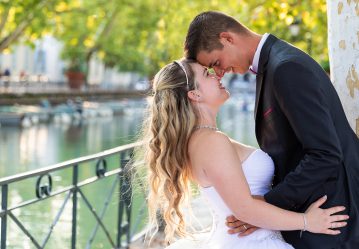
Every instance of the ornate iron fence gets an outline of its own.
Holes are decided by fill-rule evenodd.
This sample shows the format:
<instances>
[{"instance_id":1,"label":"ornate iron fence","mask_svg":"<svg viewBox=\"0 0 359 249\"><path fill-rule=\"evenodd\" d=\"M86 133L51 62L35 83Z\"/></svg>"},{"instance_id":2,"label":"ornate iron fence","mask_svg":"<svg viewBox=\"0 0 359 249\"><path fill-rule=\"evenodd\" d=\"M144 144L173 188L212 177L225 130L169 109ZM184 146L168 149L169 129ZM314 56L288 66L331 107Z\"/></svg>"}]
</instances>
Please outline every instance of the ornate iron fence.
<instances>
[{"instance_id":1,"label":"ornate iron fence","mask_svg":"<svg viewBox=\"0 0 359 249\"><path fill-rule=\"evenodd\" d=\"M146 204L144 200L140 211L135 220L131 221L132 204L132 191L131 174L128 169L134 166L131 158L135 147L142 145L140 143L132 143L96 154L79 158L44 168L21 174L0 179L1 193L1 210L0 214L1 222L1 249L6 249L10 243L7 239L8 235L8 221L12 220L17 226L31 241L35 248L45 248L67 204L72 201L72 209L71 242L69 246L62 245L62 248L68 248L75 249L77 244L78 226L78 203L80 198L88 209L95 219L96 223L87 242L86 248L90 248L99 228L104 232L108 242L112 248L128 248L130 243L141 236L146 230L138 231L139 225L144 216ZM16 215L16 210L28 206L44 201L64 193L65 197L59 209L44 238L41 242L33 235L32 231L21 222ZM87 185L104 180L111 176L116 178L107 194L106 191L102 194L107 195L103 205L102 210L96 210L82 188ZM13 206L9 205L9 193L12 185L32 178L37 180L34 191L35 195L32 199L22 201ZM117 192L117 214L113 214L117 221L115 236L111 236L109 229L103 221L103 218L109 205L110 200L115 192ZM72 171L72 182L66 186L61 186L54 190L53 174L66 169ZM93 176L79 180L79 170L87 168L91 164L96 167ZM108 170L108 159L111 156L118 157L118 164L112 170Z\"/></svg>"}]
</instances>

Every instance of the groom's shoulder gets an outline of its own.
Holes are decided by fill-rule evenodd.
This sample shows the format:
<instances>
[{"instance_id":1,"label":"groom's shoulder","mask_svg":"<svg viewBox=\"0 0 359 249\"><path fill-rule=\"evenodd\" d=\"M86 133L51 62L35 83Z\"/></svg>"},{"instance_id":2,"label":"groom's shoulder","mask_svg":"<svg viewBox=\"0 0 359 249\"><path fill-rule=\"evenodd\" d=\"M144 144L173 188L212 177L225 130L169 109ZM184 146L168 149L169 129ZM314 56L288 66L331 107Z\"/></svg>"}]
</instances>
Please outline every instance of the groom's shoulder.
<instances>
[{"instance_id":1,"label":"groom's shoulder","mask_svg":"<svg viewBox=\"0 0 359 249\"><path fill-rule=\"evenodd\" d=\"M278 39L273 45L271 50L270 52L270 56L272 56L278 60L285 60L291 58L301 58L309 56L309 55L297 47L290 43L280 39Z\"/></svg>"},{"instance_id":2,"label":"groom's shoulder","mask_svg":"<svg viewBox=\"0 0 359 249\"><path fill-rule=\"evenodd\" d=\"M276 68L284 63L293 62L305 65L311 62L313 62L313 59L306 53L292 44L280 39L277 39L277 40L273 45L270 51L269 56L269 61L272 68Z\"/></svg>"}]
</instances>

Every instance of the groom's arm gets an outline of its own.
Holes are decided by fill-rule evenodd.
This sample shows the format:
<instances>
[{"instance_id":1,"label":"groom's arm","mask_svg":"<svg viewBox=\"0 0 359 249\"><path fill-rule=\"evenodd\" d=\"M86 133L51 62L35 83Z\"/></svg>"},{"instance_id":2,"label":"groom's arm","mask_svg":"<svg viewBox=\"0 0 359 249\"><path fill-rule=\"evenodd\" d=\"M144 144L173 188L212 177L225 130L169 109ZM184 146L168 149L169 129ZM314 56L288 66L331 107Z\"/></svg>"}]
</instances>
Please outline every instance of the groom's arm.
<instances>
[{"instance_id":1,"label":"groom's arm","mask_svg":"<svg viewBox=\"0 0 359 249\"><path fill-rule=\"evenodd\" d=\"M274 77L274 94L280 106L302 146L305 154L294 171L290 173L285 177L284 181L280 183L272 190L264 196L267 202L285 209L295 210L307 201L314 191L328 180L327 179L336 175L337 170L342 162L342 152L340 148L340 144L330 112L330 103L327 102L329 98L325 96L327 93L324 88L329 87L325 79L318 77L321 73L314 73L311 68L295 62L285 62L277 68Z\"/></svg>"}]
</instances>

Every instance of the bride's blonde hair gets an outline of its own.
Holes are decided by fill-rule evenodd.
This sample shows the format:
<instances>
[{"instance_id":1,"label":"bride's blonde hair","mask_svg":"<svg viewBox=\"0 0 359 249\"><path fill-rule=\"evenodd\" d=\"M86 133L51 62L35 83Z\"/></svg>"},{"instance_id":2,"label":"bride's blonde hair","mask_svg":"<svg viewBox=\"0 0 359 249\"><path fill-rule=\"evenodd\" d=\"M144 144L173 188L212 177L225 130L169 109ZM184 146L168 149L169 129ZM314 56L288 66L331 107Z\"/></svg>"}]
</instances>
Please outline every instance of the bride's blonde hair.
<instances>
[{"instance_id":1,"label":"bride's blonde hair","mask_svg":"<svg viewBox=\"0 0 359 249\"><path fill-rule=\"evenodd\" d=\"M148 118L145 124L145 162L148 167L149 175L149 192L148 201L150 224L155 226L157 231L159 225L157 219L158 211L163 217L165 228L166 241L170 241L176 236L184 237L187 233L183 212L181 208L190 199L191 191L190 185L191 175L190 162L188 152L188 145L189 139L197 122L197 116L187 95L188 91L195 89L194 74L190 64L195 62L188 60L181 60L180 63L174 62L167 65L158 72L154 78L153 83L153 95L148 112ZM186 70L188 81L187 81L184 69ZM182 64L184 68L179 65Z\"/></svg>"}]
</instances>

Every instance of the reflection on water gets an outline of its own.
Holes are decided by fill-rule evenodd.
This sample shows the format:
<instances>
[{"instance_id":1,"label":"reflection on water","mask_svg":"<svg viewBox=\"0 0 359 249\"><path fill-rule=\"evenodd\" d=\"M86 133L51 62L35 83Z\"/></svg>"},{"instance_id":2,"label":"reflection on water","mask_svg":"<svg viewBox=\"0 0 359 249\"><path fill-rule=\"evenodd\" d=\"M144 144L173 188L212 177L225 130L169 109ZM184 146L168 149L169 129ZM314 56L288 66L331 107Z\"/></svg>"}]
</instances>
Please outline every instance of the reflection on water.
<instances>
[{"instance_id":1,"label":"reflection on water","mask_svg":"<svg viewBox=\"0 0 359 249\"><path fill-rule=\"evenodd\" d=\"M143 112L135 112L130 115L115 116L110 118L100 118L92 119L82 123L76 124L57 124L53 123L47 124L42 124L23 129L16 127L0 127L0 177L7 176L50 165L78 157L95 153L134 141L140 123L142 122Z\"/></svg>"}]
</instances>

